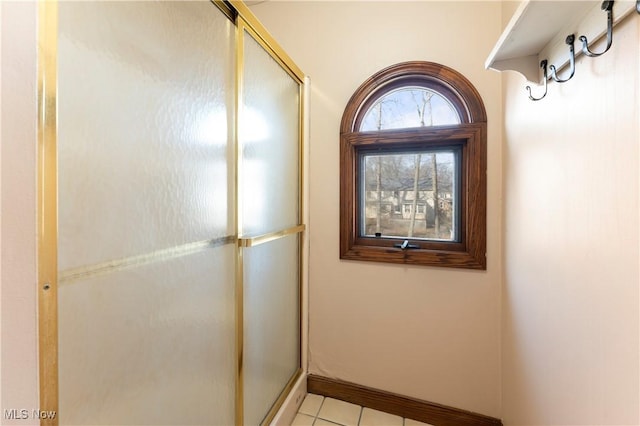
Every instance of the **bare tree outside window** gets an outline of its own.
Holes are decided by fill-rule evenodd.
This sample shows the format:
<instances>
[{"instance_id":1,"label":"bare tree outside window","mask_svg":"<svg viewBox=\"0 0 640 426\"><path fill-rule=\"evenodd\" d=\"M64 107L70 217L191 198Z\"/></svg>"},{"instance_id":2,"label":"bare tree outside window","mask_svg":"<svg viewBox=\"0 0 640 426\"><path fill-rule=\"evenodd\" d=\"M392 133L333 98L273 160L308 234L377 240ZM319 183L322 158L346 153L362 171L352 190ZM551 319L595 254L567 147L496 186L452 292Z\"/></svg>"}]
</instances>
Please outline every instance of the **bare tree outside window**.
<instances>
[{"instance_id":1,"label":"bare tree outside window","mask_svg":"<svg viewBox=\"0 0 640 426\"><path fill-rule=\"evenodd\" d=\"M360 127L360 131L369 131L399 129L408 128L460 124L460 118L456 110L450 102L437 92L421 87L403 87L403 88L389 92L376 101L366 113ZM420 114L416 114L416 110L419 106L422 98L429 96L430 103L430 112L423 117L429 121L423 121Z\"/></svg>"},{"instance_id":2,"label":"bare tree outside window","mask_svg":"<svg viewBox=\"0 0 640 426\"><path fill-rule=\"evenodd\" d=\"M379 232L382 236L452 240L456 239L455 221L456 177L456 165L457 153L451 150L434 152L428 151L394 154L367 154L363 156L364 184L363 204L364 224L363 235L372 236Z\"/></svg>"},{"instance_id":3,"label":"bare tree outside window","mask_svg":"<svg viewBox=\"0 0 640 426\"><path fill-rule=\"evenodd\" d=\"M481 98L471 82L455 70L444 65L423 61L411 61L389 66L372 75L355 90L345 109L340 126L340 259L350 260L460 268L486 269L486 177L487 115Z\"/></svg>"},{"instance_id":4,"label":"bare tree outside window","mask_svg":"<svg viewBox=\"0 0 640 426\"><path fill-rule=\"evenodd\" d=\"M425 150L411 153L388 155L365 155L365 207L362 211L364 215L364 235L377 235L399 237L452 240L456 239L454 214L456 159L454 151L438 152ZM411 88L392 92L375 103L367 114L362 127L375 123L375 131L398 126L402 123L407 127L425 127L434 125L434 104L438 115L435 119L438 123L455 124L459 122L458 115L450 104L435 92L421 88ZM399 209L398 205L408 205L408 209Z\"/></svg>"}]
</instances>

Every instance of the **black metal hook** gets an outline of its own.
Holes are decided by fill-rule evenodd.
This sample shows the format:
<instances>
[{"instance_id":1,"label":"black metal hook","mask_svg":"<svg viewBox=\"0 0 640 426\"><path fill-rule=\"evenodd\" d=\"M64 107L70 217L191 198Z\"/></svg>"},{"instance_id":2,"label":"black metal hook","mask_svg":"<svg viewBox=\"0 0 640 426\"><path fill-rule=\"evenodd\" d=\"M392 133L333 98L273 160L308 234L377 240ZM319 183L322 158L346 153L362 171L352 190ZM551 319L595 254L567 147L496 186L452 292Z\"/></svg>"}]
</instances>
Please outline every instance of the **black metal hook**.
<instances>
[{"instance_id":1,"label":"black metal hook","mask_svg":"<svg viewBox=\"0 0 640 426\"><path fill-rule=\"evenodd\" d=\"M607 12L607 44L605 50L599 53L592 52L589 50L587 38L583 35L578 38L583 44L582 48L582 52L587 56L592 57L597 57L607 52L610 48L612 44L613 28L613 17L612 12L614 1L612 0L604 0L600 9ZM637 0L637 8L640 7L640 0Z\"/></svg>"},{"instance_id":2,"label":"black metal hook","mask_svg":"<svg viewBox=\"0 0 640 426\"><path fill-rule=\"evenodd\" d=\"M575 36L576 35L572 34L566 37L565 43L569 45L570 49L570 69L571 67L570 75L565 79L561 79L557 77L557 72L556 68L553 64L549 67L553 80L559 83L563 83L568 81L574 76L575 72L575 50L574 48Z\"/></svg>"},{"instance_id":3,"label":"black metal hook","mask_svg":"<svg viewBox=\"0 0 640 426\"><path fill-rule=\"evenodd\" d=\"M547 71L547 61L546 59L540 62L540 67L543 68L544 80L543 78L544 84L544 92L542 96L538 98L534 98L532 95L531 88L530 86L526 86L527 91L528 89L529 95L529 99L533 101L538 101L542 99L546 96L547 92L547 82L548 78Z\"/></svg>"}]
</instances>

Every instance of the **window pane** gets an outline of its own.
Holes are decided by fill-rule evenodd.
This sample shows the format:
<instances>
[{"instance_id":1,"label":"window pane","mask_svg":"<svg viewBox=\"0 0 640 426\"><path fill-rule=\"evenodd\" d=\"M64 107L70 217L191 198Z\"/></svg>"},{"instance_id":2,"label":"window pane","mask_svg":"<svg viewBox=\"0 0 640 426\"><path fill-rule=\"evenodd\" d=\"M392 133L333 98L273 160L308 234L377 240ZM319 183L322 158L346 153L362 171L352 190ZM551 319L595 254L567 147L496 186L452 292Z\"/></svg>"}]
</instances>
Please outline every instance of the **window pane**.
<instances>
[{"instance_id":1,"label":"window pane","mask_svg":"<svg viewBox=\"0 0 640 426\"><path fill-rule=\"evenodd\" d=\"M96 274L59 286L59 349L60 425L228 425L234 423L235 355L234 263L235 251L232 243L185 256L102 274Z\"/></svg>"},{"instance_id":2,"label":"window pane","mask_svg":"<svg viewBox=\"0 0 640 426\"><path fill-rule=\"evenodd\" d=\"M244 253L244 319L244 425L259 425L300 365L299 303L300 299L299 235L295 234L246 249Z\"/></svg>"},{"instance_id":3,"label":"window pane","mask_svg":"<svg viewBox=\"0 0 640 426\"><path fill-rule=\"evenodd\" d=\"M461 123L460 117L451 103L437 92L428 89L417 87L405 87L389 92L380 98L367 112L361 125L360 131L369 131L444 125L457 124Z\"/></svg>"},{"instance_id":4,"label":"window pane","mask_svg":"<svg viewBox=\"0 0 640 426\"><path fill-rule=\"evenodd\" d=\"M360 198L361 206L360 213L361 235L374 238L378 233L382 237L407 238L452 241L458 241L458 195L459 155L454 149L446 151L427 151L386 154L364 154L360 163L362 180Z\"/></svg>"},{"instance_id":5,"label":"window pane","mask_svg":"<svg viewBox=\"0 0 640 426\"><path fill-rule=\"evenodd\" d=\"M233 110L234 76L234 25L209 2L64 2L59 3L58 89L59 229L59 269L75 268L233 234L233 172L228 165L233 163L232 135L227 132L228 121Z\"/></svg>"},{"instance_id":6,"label":"window pane","mask_svg":"<svg viewBox=\"0 0 640 426\"><path fill-rule=\"evenodd\" d=\"M243 82L243 112L240 116L241 123L239 139L242 156L242 173L244 177L241 184L242 204L242 235L260 235L294 226L299 223L299 122L299 84L269 55L265 49L247 33L245 33L244 69Z\"/></svg>"}]
</instances>

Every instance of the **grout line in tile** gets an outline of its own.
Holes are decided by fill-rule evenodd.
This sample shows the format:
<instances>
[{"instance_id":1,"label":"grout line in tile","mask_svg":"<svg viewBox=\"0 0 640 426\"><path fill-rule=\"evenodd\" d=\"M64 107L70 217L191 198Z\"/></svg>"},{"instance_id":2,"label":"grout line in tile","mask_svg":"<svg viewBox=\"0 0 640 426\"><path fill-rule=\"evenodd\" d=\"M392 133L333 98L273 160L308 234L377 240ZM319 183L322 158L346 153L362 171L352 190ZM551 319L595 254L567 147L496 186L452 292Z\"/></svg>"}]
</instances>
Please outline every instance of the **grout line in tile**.
<instances>
[{"instance_id":1,"label":"grout line in tile","mask_svg":"<svg viewBox=\"0 0 640 426\"><path fill-rule=\"evenodd\" d=\"M322 421L323 422L329 423L336 426L344 426L344 425L328 420L317 417L316 417L313 423L315 425L318 420Z\"/></svg>"},{"instance_id":2,"label":"grout line in tile","mask_svg":"<svg viewBox=\"0 0 640 426\"><path fill-rule=\"evenodd\" d=\"M325 396L324 395L321 403L316 413L316 419L317 419L319 414L322 409L323 406L326 401L327 397Z\"/></svg>"},{"instance_id":3,"label":"grout line in tile","mask_svg":"<svg viewBox=\"0 0 640 426\"><path fill-rule=\"evenodd\" d=\"M321 403L315 416L310 415L299 411L295 414L300 414L314 418L313 419L314 426L318 420L329 423L336 426L344 426L339 423L319 417L319 414L327 398L324 395ZM363 411L365 407L360 406L360 411L358 419L358 426L362 422ZM406 422L407 418L403 416L402 421L402 426L406 426Z\"/></svg>"}]
</instances>

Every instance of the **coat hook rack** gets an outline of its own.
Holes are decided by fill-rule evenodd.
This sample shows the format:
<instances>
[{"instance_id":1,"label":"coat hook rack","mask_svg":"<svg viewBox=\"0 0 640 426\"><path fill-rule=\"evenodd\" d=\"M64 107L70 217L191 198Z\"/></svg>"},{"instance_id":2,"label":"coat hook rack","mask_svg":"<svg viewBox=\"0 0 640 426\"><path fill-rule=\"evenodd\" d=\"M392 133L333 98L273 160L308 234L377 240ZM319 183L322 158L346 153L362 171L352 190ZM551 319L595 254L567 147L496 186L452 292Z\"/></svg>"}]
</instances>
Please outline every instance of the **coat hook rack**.
<instances>
[{"instance_id":1,"label":"coat hook rack","mask_svg":"<svg viewBox=\"0 0 640 426\"><path fill-rule=\"evenodd\" d=\"M544 76L543 80L544 88L544 92L541 97L537 98L533 97L532 94L532 90L530 86L526 86L526 89L529 93L529 99L533 101L538 101L542 99L546 96L547 92L548 79L547 70L547 65L548 61L546 59L540 62L540 66L543 70L543 74Z\"/></svg>"},{"instance_id":2,"label":"coat hook rack","mask_svg":"<svg viewBox=\"0 0 640 426\"><path fill-rule=\"evenodd\" d=\"M549 68L553 80L559 83L564 83L570 80L574 76L575 72L575 51L574 44L575 40L575 36L576 35L572 34L566 37L565 42L569 46L570 52L570 73L567 79L560 79L557 75L557 71L555 66L551 65Z\"/></svg>"},{"instance_id":3,"label":"coat hook rack","mask_svg":"<svg viewBox=\"0 0 640 426\"><path fill-rule=\"evenodd\" d=\"M532 95L532 90L530 86L526 86L529 99L533 101L538 101L544 98L547 93L547 79L552 78L555 82L564 83L570 80L575 74L576 65L575 62L575 33L566 37L565 42L569 47L570 58L569 56L570 71L568 77L564 79L559 78L557 74L558 71L555 65L549 65L549 71L550 75L547 75L547 66L548 60L546 59L540 62L540 67L543 68L544 80L544 92L541 96L537 98ZM607 12L606 48L601 52L594 52L589 49L587 36L582 35L578 38L582 43L582 53L589 57L597 57L602 55L608 51L612 46L613 32L613 10L614 0L604 0L601 5L601 10ZM640 15L640 0L636 0L636 10ZM630 9L625 10L630 11Z\"/></svg>"},{"instance_id":4,"label":"coat hook rack","mask_svg":"<svg viewBox=\"0 0 640 426\"><path fill-rule=\"evenodd\" d=\"M605 50L599 53L592 52L589 50L587 37L583 35L578 38L583 44L582 48L582 52L587 56L592 57L596 57L600 56L605 53L609 50L612 44L613 28L613 8L614 0L604 0L601 6L602 10L607 12L607 42ZM636 8L640 7L640 0L637 0L636 4Z\"/></svg>"},{"instance_id":5,"label":"coat hook rack","mask_svg":"<svg viewBox=\"0 0 640 426\"><path fill-rule=\"evenodd\" d=\"M565 1L561 6L555 1L526 0L521 2L510 19L485 62L485 68L500 72L509 70L519 72L528 82L522 85L527 89L529 100L536 101L543 99L548 92L546 84L562 83L574 78L583 62L587 65L590 59L580 59L580 54L591 57L597 57L612 49L614 27L628 18L630 14L640 13L640 0L622 1L605 0L591 1ZM539 81L543 77L540 68L546 69L545 77L546 81ZM551 86L548 91L554 91ZM566 50L569 49L569 58Z\"/></svg>"}]
</instances>

